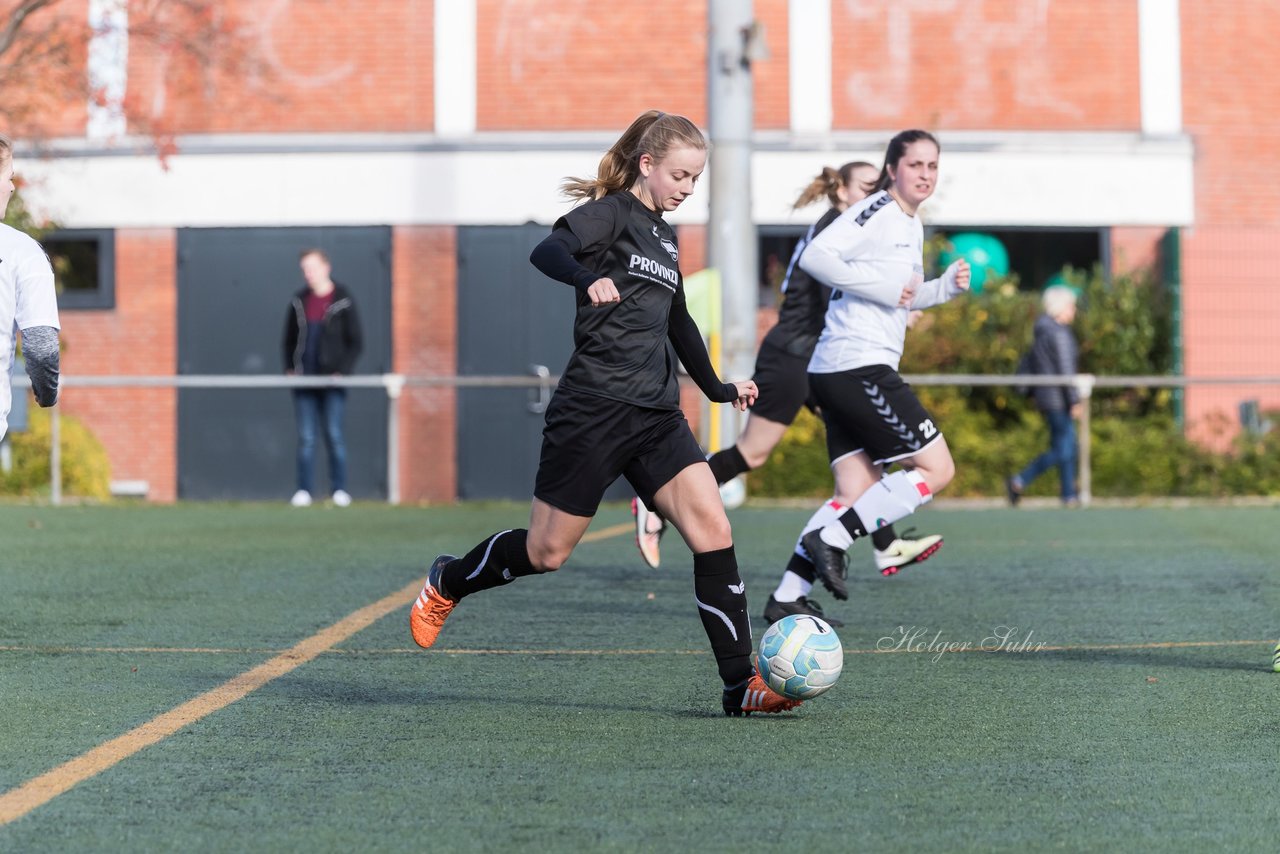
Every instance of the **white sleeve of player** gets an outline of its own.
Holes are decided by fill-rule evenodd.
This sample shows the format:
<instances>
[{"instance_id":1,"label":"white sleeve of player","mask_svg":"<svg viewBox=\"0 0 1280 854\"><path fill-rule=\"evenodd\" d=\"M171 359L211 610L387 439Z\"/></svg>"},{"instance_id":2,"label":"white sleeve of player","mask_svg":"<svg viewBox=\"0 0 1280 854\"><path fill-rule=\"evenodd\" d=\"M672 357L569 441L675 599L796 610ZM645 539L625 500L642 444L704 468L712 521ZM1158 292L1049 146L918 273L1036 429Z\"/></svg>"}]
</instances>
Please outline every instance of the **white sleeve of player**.
<instances>
[{"instance_id":1,"label":"white sleeve of player","mask_svg":"<svg viewBox=\"0 0 1280 854\"><path fill-rule=\"evenodd\" d=\"M827 286L852 293L867 300L892 307L898 306L905 283L893 283L885 281L883 268L872 261L863 260L876 245L873 227L857 225L852 218L842 215L816 236L805 249L799 260L800 267L816 280Z\"/></svg>"},{"instance_id":2,"label":"white sleeve of player","mask_svg":"<svg viewBox=\"0 0 1280 854\"><path fill-rule=\"evenodd\" d=\"M60 328L58 316L54 275L47 257L42 251L36 251L28 256L15 273L16 297L15 325L20 329L42 326Z\"/></svg>"},{"instance_id":3,"label":"white sleeve of player","mask_svg":"<svg viewBox=\"0 0 1280 854\"><path fill-rule=\"evenodd\" d=\"M952 263L940 277L924 282L919 288L911 306L912 309L924 309L944 303L963 292L956 283L956 272L959 261Z\"/></svg>"}]
</instances>

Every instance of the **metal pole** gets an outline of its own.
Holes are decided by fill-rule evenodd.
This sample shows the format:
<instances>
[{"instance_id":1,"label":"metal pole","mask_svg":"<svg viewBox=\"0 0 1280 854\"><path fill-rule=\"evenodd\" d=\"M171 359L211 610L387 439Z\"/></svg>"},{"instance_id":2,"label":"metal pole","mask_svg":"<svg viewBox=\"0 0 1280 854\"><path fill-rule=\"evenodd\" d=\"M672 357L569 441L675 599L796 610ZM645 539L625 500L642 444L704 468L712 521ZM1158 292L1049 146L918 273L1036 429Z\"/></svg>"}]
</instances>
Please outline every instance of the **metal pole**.
<instances>
[{"instance_id":1,"label":"metal pole","mask_svg":"<svg viewBox=\"0 0 1280 854\"><path fill-rule=\"evenodd\" d=\"M57 506L62 503L62 484L60 434L60 408L56 405L50 411L51 448L50 452L51 486L50 500L52 505Z\"/></svg>"},{"instance_id":2,"label":"metal pole","mask_svg":"<svg viewBox=\"0 0 1280 854\"><path fill-rule=\"evenodd\" d=\"M1090 506L1092 489L1091 480L1091 399L1094 382L1094 377L1090 375L1078 375L1074 381L1079 392L1081 407L1079 438L1079 498L1082 507Z\"/></svg>"},{"instance_id":3,"label":"metal pole","mask_svg":"<svg viewBox=\"0 0 1280 854\"><path fill-rule=\"evenodd\" d=\"M757 247L751 215L751 137L753 126L753 85L750 60L762 47L762 35L753 18L752 0L710 0L708 15L708 120L713 152L709 168L710 200L707 246L709 266L719 271L722 291L723 343L722 380L745 379L752 375L756 340L757 288ZM722 444L732 443L740 430L736 411L730 406L720 406Z\"/></svg>"},{"instance_id":4,"label":"metal pole","mask_svg":"<svg viewBox=\"0 0 1280 854\"><path fill-rule=\"evenodd\" d=\"M399 428L399 404L406 378L402 375L384 375L385 385L388 400L387 455L388 483L388 503L394 506L401 503Z\"/></svg>"}]
</instances>

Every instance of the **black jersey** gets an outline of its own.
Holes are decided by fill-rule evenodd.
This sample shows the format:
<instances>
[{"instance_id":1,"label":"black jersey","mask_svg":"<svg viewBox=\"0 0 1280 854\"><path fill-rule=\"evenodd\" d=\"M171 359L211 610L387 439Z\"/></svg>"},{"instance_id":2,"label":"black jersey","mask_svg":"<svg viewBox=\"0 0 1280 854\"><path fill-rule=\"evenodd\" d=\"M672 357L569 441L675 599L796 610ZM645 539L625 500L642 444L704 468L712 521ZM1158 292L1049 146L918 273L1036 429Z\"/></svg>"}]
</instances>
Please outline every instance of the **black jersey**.
<instances>
[{"instance_id":1,"label":"black jersey","mask_svg":"<svg viewBox=\"0 0 1280 854\"><path fill-rule=\"evenodd\" d=\"M820 232L839 217L840 211L831 207L806 233L793 252L783 284L784 298L776 324L766 335L764 341L791 354L808 359L812 355L824 325L825 315L832 290L816 281L798 266L798 260L808 243Z\"/></svg>"},{"instance_id":2,"label":"black jersey","mask_svg":"<svg viewBox=\"0 0 1280 854\"><path fill-rule=\"evenodd\" d=\"M619 292L620 302L594 307L584 291L576 291L577 311L574 326L574 350L560 380L561 387L650 408L679 410L679 387L676 372L677 359L668 337L668 318L673 304L684 304L685 295L678 263L678 249L674 230L658 212L652 211L630 192L619 192L585 203L560 218L553 228L569 228L583 246L575 258L600 278L610 278Z\"/></svg>"}]
</instances>

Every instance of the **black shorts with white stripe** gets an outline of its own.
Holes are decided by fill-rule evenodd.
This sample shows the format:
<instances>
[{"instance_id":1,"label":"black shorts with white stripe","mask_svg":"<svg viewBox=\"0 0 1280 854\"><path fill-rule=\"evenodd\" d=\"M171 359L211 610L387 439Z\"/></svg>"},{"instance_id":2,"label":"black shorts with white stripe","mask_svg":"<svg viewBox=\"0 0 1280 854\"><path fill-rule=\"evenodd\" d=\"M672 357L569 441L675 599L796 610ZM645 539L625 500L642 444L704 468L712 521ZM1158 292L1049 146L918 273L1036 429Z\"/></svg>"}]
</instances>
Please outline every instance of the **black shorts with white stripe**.
<instances>
[{"instance_id":1,"label":"black shorts with white stripe","mask_svg":"<svg viewBox=\"0 0 1280 854\"><path fill-rule=\"evenodd\" d=\"M809 373L810 388L820 407L826 427L829 458L832 463L853 453L866 452L873 463L888 464L920 452L943 436L929 413L897 371L885 365L876 365L830 374Z\"/></svg>"}]
</instances>

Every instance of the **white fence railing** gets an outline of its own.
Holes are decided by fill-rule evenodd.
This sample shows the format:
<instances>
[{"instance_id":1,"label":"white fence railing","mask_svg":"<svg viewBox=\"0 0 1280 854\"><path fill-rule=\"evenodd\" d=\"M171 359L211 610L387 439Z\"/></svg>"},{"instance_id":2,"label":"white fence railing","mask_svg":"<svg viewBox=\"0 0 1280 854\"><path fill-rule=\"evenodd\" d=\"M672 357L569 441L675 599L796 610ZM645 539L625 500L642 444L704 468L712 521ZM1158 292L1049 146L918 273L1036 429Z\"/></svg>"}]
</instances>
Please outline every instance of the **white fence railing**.
<instances>
[{"instance_id":1,"label":"white fence railing","mask_svg":"<svg viewBox=\"0 0 1280 854\"><path fill-rule=\"evenodd\" d=\"M383 374L336 377L297 377L266 375L163 375L95 376L63 375L60 384L62 391L84 388L204 388L208 389L341 387L350 388L384 388L387 397L388 415L387 440L388 503L401 503L399 436L399 401L404 389L431 387L476 388L539 388L545 397L560 379L553 375L438 376L426 375ZM1089 374L1064 375L946 374L908 374L903 377L914 386L1076 386L1084 403L1079 430L1079 488L1081 504L1087 505L1091 499L1090 401L1094 388L1185 388L1193 386L1280 386L1280 376L1198 378L1161 375L1100 376ZM51 504L62 503L59 406L51 409ZM14 375L11 379L15 393L23 393L31 386L26 375Z\"/></svg>"}]
</instances>

